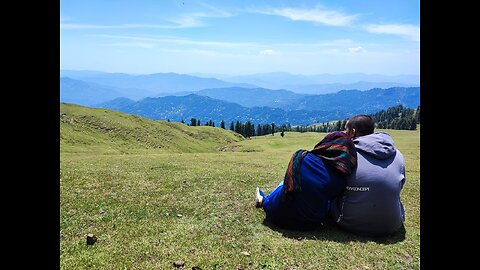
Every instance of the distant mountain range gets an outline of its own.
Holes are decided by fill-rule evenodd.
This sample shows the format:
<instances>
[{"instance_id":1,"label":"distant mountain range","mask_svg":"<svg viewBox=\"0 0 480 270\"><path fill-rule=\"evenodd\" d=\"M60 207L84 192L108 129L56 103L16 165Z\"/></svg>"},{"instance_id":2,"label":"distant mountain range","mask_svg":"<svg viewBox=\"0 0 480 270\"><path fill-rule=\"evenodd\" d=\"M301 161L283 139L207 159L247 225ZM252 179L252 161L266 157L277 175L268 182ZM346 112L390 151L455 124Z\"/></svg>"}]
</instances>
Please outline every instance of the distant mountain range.
<instances>
[{"instance_id":1,"label":"distant mountain range","mask_svg":"<svg viewBox=\"0 0 480 270\"><path fill-rule=\"evenodd\" d=\"M335 93L342 90L367 90L375 88L381 88L404 87L415 87L420 85L418 84L409 84L390 82L373 82L359 81L359 82L347 84L343 83L316 84L308 85L285 85L284 87L293 91L301 93L320 94Z\"/></svg>"},{"instance_id":2,"label":"distant mountain range","mask_svg":"<svg viewBox=\"0 0 480 270\"><path fill-rule=\"evenodd\" d=\"M298 110L300 111L290 112L278 108L260 107L247 108L237 104L208 97L192 94L184 96L171 96L155 98L146 98L140 101L124 106L119 106L113 101L95 106L95 107L112 109L116 107L116 110L124 113L140 115L155 120L168 120L178 122L183 120L187 122L192 118L200 119L203 126L206 121L213 120L218 127L222 119L228 123L239 120L243 122L250 121L253 123L289 123L304 124L318 122L337 117L336 112Z\"/></svg>"},{"instance_id":3,"label":"distant mountain range","mask_svg":"<svg viewBox=\"0 0 480 270\"><path fill-rule=\"evenodd\" d=\"M174 96L183 96L191 94L194 94L202 96L207 96L213 98L236 103L246 107L261 107L263 106L275 108L279 108L286 107L293 102L309 95L305 94L299 94L286 90L274 90L262 88L251 88L232 87L228 88L221 88L205 89L198 91L177 92ZM168 95L159 95L163 97Z\"/></svg>"},{"instance_id":4,"label":"distant mountain range","mask_svg":"<svg viewBox=\"0 0 480 270\"><path fill-rule=\"evenodd\" d=\"M86 106L109 108L123 112L141 115L153 119L169 119L173 121L188 120L193 117L203 120L224 121L251 121L255 123L274 123L306 124L343 119L359 113L372 113L400 104L410 108L417 107L420 103L420 86L410 87L385 87L392 84L397 85L415 83L419 76L393 76L354 74L332 75L327 74L317 75L294 75L287 73L273 73L237 76L218 75L214 78L202 73L196 76L172 73L159 73L144 75L136 75L120 73L112 73L84 70L60 70L60 101ZM350 90L333 90L355 85L359 88L369 88L369 90L354 89ZM258 85L269 85L274 88L257 87ZM278 89L274 86L292 86ZM385 82L393 79L393 83ZM297 89L303 89L301 94Z\"/></svg>"},{"instance_id":5,"label":"distant mountain range","mask_svg":"<svg viewBox=\"0 0 480 270\"><path fill-rule=\"evenodd\" d=\"M420 80L418 75L403 75L391 76L376 74L364 74L360 73L340 74L297 75L284 72L267 73L237 76L232 76L217 74L209 74L195 73L190 75L202 77L214 77L229 82L240 82L247 83L270 89L287 89L297 93L318 94L333 93L342 90L368 90L374 88L409 87L420 86Z\"/></svg>"},{"instance_id":6,"label":"distant mountain range","mask_svg":"<svg viewBox=\"0 0 480 270\"><path fill-rule=\"evenodd\" d=\"M262 107L247 107L227 101L194 94L183 96L171 96L152 98L146 98L136 102L132 100L118 99L96 105L96 107L113 109L126 113L135 114L156 120L187 121L191 118L197 118L204 122L210 120L219 124L221 120L228 122L239 120L243 122L248 121L258 124L275 123L279 124L306 125L314 123L343 119L359 113L370 114L400 104L410 108L414 108L420 105L420 87L414 87L408 88L398 87L386 89L372 89L367 91L345 90L334 94L303 96L280 105L284 108ZM263 95L275 90L257 89ZM256 96L251 96L250 100L257 100ZM218 95L214 90L208 90ZM291 95L287 90L286 95Z\"/></svg>"},{"instance_id":7,"label":"distant mountain range","mask_svg":"<svg viewBox=\"0 0 480 270\"><path fill-rule=\"evenodd\" d=\"M357 74L333 75L329 74L313 75L295 75L280 72L239 76L232 76L213 74L216 78L211 77L207 74L199 74L195 76L172 73L159 73L144 75L136 75L120 73L112 73L84 70L60 70L60 95L61 101L79 104L88 106L104 102L115 98L122 97L137 100L147 97L153 97L173 95L184 95L193 93L239 103L244 106L250 107L255 106L266 106L277 107L289 100L295 99L301 95L316 95L330 93L335 93L341 90L367 90L375 88L382 88L419 86L419 77L412 75L392 76ZM278 92L269 92L266 97L256 89L279 90ZM247 94L256 96L256 102L248 101L251 97L245 98ZM213 94L212 89L226 89L230 90L218 90ZM241 87L245 93L238 93ZM253 91L246 91L247 87Z\"/></svg>"},{"instance_id":8,"label":"distant mountain range","mask_svg":"<svg viewBox=\"0 0 480 270\"><path fill-rule=\"evenodd\" d=\"M289 110L314 110L319 109L331 111L355 111L359 113L369 113L378 111L397 105L401 104L409 108L414 108L420 105L420 87L392 87L394 88L383 89L377 88L365 91L353 90L343 90L333 94L313 95L294 100L281 108Z\"/></svg>"},{"instance_id":9,"label":"distant mountain range","mask_svg":"<svg viewBox=\"0 0 480 270\"><path fill-rule=\"evenodd\" d=\"M133 75L122 73L110 73L90 71L81 71L61 70L60 77L66 77L106 87L140 89L146 90L150 92L152 97L162 93L172 94L176 92L185 91L196 91L209 88L242 87L246 88L258 86L245 83L233 83L227 82L214 78L206 78L174 73L158 73L143 75Z\"/></svg>"},{"instance_id":10,"label":"distant mountain range","mask_svg":"<svg viewBox=\"0 0 480 270\"><path fill-rule=\"evenodd\" d=\"M110 100L120 97L125 97L131 99L138 100L148 96L152 96L155 94L149 90L134 88L123 88L110 86L106 86L95 83L79 80L72 79L68 77L60 77L60 101L63 102L72 103L80 105L89 106Z\"/></svg>"}]
</instances>

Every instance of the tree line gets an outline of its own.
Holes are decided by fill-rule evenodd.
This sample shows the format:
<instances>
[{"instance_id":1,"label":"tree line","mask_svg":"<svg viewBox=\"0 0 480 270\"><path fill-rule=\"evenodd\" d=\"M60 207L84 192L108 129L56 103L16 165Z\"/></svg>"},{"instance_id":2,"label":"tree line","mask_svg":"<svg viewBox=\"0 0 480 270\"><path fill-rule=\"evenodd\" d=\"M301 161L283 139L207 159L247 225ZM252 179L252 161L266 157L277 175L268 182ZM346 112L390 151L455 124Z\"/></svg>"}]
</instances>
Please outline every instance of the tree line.
<instances>
[{"instance_id":1,"label":"tree line","mask_svg":"<svg viewBox=\"0 0 480 270\"><path fill-rule=\"evenodd\" d=\"M420 106L414 109L405 107L402 105L397 105L373 114L367 114L374 119L376 128L383 129L408 130L416 130L418 124L420 124ZM306 126L296 126L284 131L305 132L330 132L343 130L348 119L347 119Z\"/></svg>"},{"instance_id":2,"label":"tree line","mask_svg":"<svg viewBox=\"0 0 480 270\"><path fill-rule=\"evenodd\" d=\"M408 130L416 130L417 124L420 124L420 105L415 109L406 108L401 105L396 105L398 106L391 107L386 110L383 110L372 115L371 115L375 120L377 128L387 129Z\"/></svg>"},{"instance_id":3,"label":"tree line","mask_svg":"<svg viewBox=\"0 0 480 270\"><path fill-rule=\"evenodd\" d=\"M244 136L246 139L254 136L273 135L277 132L281 132L282 138L285 132L315 132L330 133L330 132L343 130L348 118L342 120L326 122L305 126L292 126L289 124L284 124L279 126L274 123L264 124L255 124L249 121L243 123L240 121L231 121L230 124L229 129ZM420 124L420 106L414 109L405 107L402 105L397 105L370 115L375 121L376 128L385 129L408 130L416 130L418 124ZM192 126L201 126L201 120L196 118L191 118L189 125ZM209 120L203 125L215 127L215 122ZM220 128L226 129L226 124L224 120L221 120L220 124ZM185 122L182 118L181 122L185 124Z\"/></svg>"}]
</instances>

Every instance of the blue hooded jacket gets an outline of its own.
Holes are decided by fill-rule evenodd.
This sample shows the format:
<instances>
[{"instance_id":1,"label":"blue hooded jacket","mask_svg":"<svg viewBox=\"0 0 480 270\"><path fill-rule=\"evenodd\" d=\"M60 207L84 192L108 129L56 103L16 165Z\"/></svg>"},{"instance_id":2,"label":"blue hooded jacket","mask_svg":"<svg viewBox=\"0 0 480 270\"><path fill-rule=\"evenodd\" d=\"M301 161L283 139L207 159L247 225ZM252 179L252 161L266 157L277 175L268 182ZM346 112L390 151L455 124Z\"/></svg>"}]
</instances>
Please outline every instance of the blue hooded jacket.
<instances>
[{"instance_id":1,"label":"blue hooded jacket","mask_svg":"<svg viewBox=\"0 0 480 270\"><path fill-rule=\"evenodd\" d=\"M404 209L400 199L400 194L406 180L405 175L405 164L403 155L394 145L393 140L387 132L376 132L372 134L358 137L353 140L357 151L357 168L347 179L345 191L333 201L331 210L334 220L341 227L354 233L370 235L387 235L399 231L405 219Z\"/></svg>"}]
</instances>

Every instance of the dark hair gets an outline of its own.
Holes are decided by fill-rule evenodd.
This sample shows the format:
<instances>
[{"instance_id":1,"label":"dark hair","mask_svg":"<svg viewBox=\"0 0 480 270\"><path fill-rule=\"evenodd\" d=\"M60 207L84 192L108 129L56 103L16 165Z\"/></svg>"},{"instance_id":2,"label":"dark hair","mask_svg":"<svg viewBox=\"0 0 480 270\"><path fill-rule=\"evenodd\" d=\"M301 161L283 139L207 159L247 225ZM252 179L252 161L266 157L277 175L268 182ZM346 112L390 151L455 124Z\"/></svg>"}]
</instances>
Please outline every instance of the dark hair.
<instances>
[{"instance_id":1,"label":"dark hair","mask_svg":"<svg viewBox=\"0 0 480 270\"><path fill-rule=\"evenodd\" d=\"M351 117L347 122L347 127L351 129L354 128L357 132L357 136L361 136L371 134L374 132L374 120L368 115L358 115Z\"/></svg>"}]
</instances>

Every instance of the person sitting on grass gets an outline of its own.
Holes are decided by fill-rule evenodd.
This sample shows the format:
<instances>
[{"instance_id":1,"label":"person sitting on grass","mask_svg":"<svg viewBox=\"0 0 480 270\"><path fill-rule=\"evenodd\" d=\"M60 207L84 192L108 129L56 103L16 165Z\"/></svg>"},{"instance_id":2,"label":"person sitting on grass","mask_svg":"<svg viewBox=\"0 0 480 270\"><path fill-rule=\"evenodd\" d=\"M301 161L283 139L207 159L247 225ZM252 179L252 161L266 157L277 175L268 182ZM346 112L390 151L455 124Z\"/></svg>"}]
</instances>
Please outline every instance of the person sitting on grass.
<instances>
[{"instance_id":1,"label":"person sitting on grass","mask_svg":"<svg viewBox=\"0 0 480 270\"><path fill-rule=\"evenodd\" d=\"M342 228L353 233L370 236L386 236L397 232L401 229L405 219L405 212L400 198L400 194L406 180L404 156L395 146L393 140L387 132L374 132L374 121L369 115L357 115L350 118L345 125L345 132L351 136L358 154L358 166L348 178L344 192L333 201L331 211L334 221Z\"/></svg>"},{"instance_id":2,"label":"person sitting on grass","mask_svg":"<svg viewBox=\"0 0 480 270\"><path fill-rule=\"evenodd\" d=\"M267 220L280 227L295 229L312 229L321 225L325 216L329 213L331 200L345 189L346 177L350 175L355 168L357 163L356 150L349 135L339 130L326 135L311 151L300 149L293 154L288 165L283 182L279 184L273 192L267 195L257 186L255 194L255 206L265 211Z\"/></svg>"}]
</instances>

